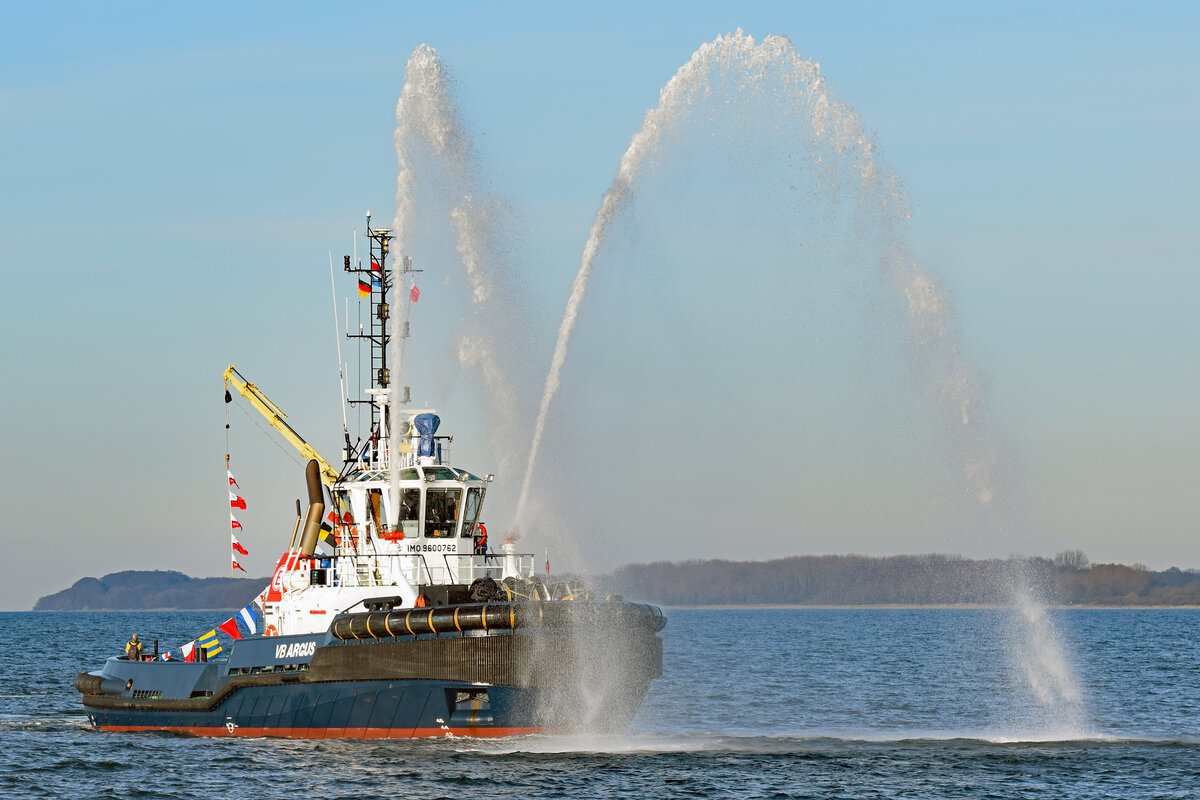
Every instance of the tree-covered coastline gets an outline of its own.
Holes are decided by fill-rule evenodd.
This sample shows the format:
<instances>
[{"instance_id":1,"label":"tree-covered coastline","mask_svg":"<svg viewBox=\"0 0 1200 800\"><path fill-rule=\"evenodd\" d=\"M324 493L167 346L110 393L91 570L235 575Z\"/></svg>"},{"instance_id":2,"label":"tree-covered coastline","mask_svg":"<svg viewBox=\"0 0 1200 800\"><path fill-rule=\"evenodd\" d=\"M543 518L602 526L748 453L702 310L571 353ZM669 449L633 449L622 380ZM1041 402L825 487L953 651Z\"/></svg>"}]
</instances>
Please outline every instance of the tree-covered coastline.
<instances>
[{"instance_id":1,"label":"tree-covered coastline","mask_svg":"<svg viewBox=\"0 0 1200 800\"><path fill-rule=\"evenodd\" d=\"M1081 551L1066 551L1053 558L972 559L939 554L874 557L858 555L801 556L765 561L700 560L626 565L601 583L627 597L671 606L802 605L829 606L1009 604L1015 586L1036 592L1045 602L1058 605L1099 606L1200 606L1200 569L1152 571L1143 565L1091 564Z\"/></svg>"},{"instance_id":2,"label":"tree-covered coastline","mask_svg":"<svg viewBox=\"0 0 1200 800\"><path fill-rule=\"evenodd\" d=\"M123 571L98 578L84 577L68 588L40 598L34 605L33 611L108 611L237 609L246 606L264 587L270 578L193 578L176 571Z\"/></svg>"},{"instance_id":3,"label":"tree-covered coastline","mask_svg":"<svg viewBox=\"0 0 1200 800\"><path fill-rule=\"evenodd\" d=\"M973 559L940 554L875 557L859 555L797 556L767 561L698 560L626 565L591 582L600 593L616 592L627 598L672 606L804 605L820 606L939 605L1002 605L1011 602L1014 586L1027 587L1050 604L1080 606L1200 606L1200 570L1174 568L1154 572L1143 565L1093 564L1078 550L1061 552L1054 558ZM193 578L176 571L126 571L77 581L72 587L38 599L34 611L96 611L236 609L246 606L265 586L269 578Z\"/></svg>"}]
</instances>

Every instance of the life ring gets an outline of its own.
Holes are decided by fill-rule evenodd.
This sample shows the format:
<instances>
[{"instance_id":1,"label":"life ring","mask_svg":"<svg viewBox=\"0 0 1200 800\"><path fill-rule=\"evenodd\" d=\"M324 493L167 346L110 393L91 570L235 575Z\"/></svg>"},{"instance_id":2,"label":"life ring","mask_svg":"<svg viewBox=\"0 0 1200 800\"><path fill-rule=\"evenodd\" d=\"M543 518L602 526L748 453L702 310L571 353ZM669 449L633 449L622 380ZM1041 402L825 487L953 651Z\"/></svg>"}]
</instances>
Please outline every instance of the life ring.
<instances>
[{"instance_id":1,"label":"life ring","mask_svg":"<svg viewBox=\"0 0 1200 800\"><path fill-rule=\"evenodd\" d=\"M426 595L422 594L417 597L413 607L422 608L430 606L430 599Z\"/></svg>"},{"instance_id":2,"label":"life ring","mask_svg":"<svg viewBox=\"0 0 1200 800\"><path fill-rule=\"evenodd\" d=\"M278 634L277 628L273 624L267 626L265 630L264 635L269 637L272 636L277 636Z\"/></svg>"}]
</instances>

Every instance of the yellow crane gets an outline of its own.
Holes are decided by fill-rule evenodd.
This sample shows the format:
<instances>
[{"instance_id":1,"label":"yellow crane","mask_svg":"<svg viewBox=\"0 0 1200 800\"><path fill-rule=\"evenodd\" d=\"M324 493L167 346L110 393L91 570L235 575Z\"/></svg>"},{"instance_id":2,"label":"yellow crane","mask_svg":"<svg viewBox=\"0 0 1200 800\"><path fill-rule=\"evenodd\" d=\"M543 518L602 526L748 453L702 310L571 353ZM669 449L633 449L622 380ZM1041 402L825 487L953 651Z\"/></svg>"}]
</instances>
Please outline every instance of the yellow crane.
<instances>
[{"instance_id":1,"label":"yellow crane","mask_svg":"<svg viewBox=\"0 0 1200 800\"><path fill-rule=\"evenodd\" d=\"M223 377L227 387L231 386L257 410L292 446L296 448L305 460L315 460L320 468L322 482L327 486L331 486L339 479L339 471L328 462L285 421L287 415L264 394L257 386L245 379L231 364L224 372Z\"/></svg>"}]
</instances>

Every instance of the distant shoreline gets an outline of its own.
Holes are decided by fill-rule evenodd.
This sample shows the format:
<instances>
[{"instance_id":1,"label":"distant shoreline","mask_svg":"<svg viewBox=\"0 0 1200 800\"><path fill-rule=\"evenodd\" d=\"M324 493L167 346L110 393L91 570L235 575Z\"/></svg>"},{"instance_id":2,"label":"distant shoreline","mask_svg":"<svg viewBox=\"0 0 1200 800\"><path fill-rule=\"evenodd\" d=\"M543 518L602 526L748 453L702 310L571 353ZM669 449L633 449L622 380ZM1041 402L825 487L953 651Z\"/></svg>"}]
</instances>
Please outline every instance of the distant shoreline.
<instances>
[{"instance_id":1,"label":"distant shoreline","mask_svg":"<svg viewBox=\"0 0 1200 800\"><path fill-rule=\"evenodd\" d=\"M1012 605L998 604L964 604L868 604L858 605L776 604L744 604L722 605L711 604L695 605L663 605L664 610L710 610L714 611L731 610L987 610L1003 610L1012 608ZM1054 610L1184 610L1195 611L1200 610L1200 605L1094 605L1076 604L1072 605L1052 604L1045 607Z\"/></svg>"},{"instance_id":2,"label":"distant shoreline","mask_svg":"<svg viewBox=\"0 0 1200 800\"><path fill-rule=\"evenodd\" d=\"M1091 564L1081 551L1064 551L1051 558L973 559L937 554L872 557L857 555L831 556L798 556L759 562L736 562L717 560L632 564L618 568L613 574L593 576L584 580L595 587L595 597L617 594L669 608L722 609L997 609L1010 607L1014 587L1024 586L1036 598L1055 609L1200 609L1200 569L1150 571L1142 565ZM260 595L269 578L192 578L176 571L131 571L80 579L68 588L37 600L34 611L161 611L236 610L244 607ZM548 581L550 593L559 597L574 576L558 575Z\"/></svg>"},{"instance_id":3,"label":"distant shoreline","mask_svg":"<svg viewBox=\"0 0 1200 800\"><path fill-rule=\"evenodd\" d=\"M710 560L625 565L606 578L606 589L630 598L645 598L662 606L697 607L925 608L1003 608L1013 599L1012 592L1021 587L1048 605L1058 608L1200 608L1200 570L1171 568L1154 572L1142 565L1092 564L1082 551L1064 551L1053 558L972 559L942 554L906 555L879 557L857 555L795 556L758 562Z\"/></svg>"},{"instance_id":4,"label":"distant shoreline","mask_svg":"<svg viewBox=\"0 0 1200 800\"><path fill-rule=\"evenodd\" d=\"M223 577L193 578L177 571L165 570L142 571L128 570L99 578L85 577L77 581L70 587L38 599L32 610L41 612L60 611L226 611L243 608L255 598L270 581L268 577L227 578Z\"/></svg>"},{"instance_id":5,"label":"distant shoreline","mask_svg":"<svg viewBox=\"0 0 1200 800\"><path fill-rule=\"evenodd\" d=\"M218 608L187 608L164 607L160 608L123 608L101 609L31 609L2 612L3 613L71 614L80 613L141 613L145 612L154 613L170 612L177 613L204 613L237 611L238 607Z\"/></svg>"},{"instance_id":6,"label":"distant shoreline","mask_svg":"<svg viewBox=\"0 0 1200 800\"><path fill-rule=\"evenodd\" d=\"M663 605L664 610L677 611L802 610L846 611L853 610L1002 610L1011 609L1012 605L996 604L964 604L895 604L833 605L803 604ZM223 608L200 609L194 608L132 608L126 609L1 610L0 614L30 613L52 614L165 613L224 613L237 609ZM1163 610L1200 611L1200 605L1074 605L1052 604L1045 607L1050 610L1113 611Z\"/></svg>"}]
</instances>

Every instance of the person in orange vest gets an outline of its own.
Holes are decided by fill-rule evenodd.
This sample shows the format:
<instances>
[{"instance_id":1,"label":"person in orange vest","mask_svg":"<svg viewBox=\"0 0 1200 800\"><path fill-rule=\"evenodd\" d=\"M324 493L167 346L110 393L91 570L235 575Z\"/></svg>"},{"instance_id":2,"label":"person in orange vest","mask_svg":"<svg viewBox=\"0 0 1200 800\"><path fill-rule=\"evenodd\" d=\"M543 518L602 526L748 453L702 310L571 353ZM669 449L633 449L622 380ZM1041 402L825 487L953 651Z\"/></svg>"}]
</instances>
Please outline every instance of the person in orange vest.
<instances>
[{"instance_id":1,"label":"person in orange vest","mask_svg":"<svg viewBox=\"0 0 1200 800\"><path fill-rule=\"evenodd\" d=\"M478 533L475 539L475 554L486 555L487 553L487 531L484 524L480 523L478 526Z\"/></svg>"}]
</instances>

